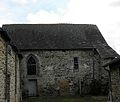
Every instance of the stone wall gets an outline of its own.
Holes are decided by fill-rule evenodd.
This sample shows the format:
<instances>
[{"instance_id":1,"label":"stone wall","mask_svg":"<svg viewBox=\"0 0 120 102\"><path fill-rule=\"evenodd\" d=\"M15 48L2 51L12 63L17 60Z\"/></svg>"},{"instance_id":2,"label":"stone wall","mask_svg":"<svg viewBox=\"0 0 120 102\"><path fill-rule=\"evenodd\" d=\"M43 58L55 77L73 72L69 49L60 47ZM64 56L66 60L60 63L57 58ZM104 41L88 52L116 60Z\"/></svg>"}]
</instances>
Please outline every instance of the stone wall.
<instances>
[{"instance_id":1,"label":"stone wall","mask_svg":"<svg viewBox=\"0 0 120 102\"><path fill-rule=\"evenodd\" d=\"M6 41L4 41L0 36L0 102L5 102L5 100L10 100L10 102L19 102L20 96L20 85L19 78L20 80L19 69L19 59L17 54L12 48L7 41L7 44ZM7 50L7 54L6 52Z\"/></svg>"},{"instance_id":2,"label":"stone wall","mask_svg":"<svg viewBox=\"0 0 120 102\"><path fill-rule=\"evenodd\" d=\"M111 72L111 78L112 92L113 102L120 102L120 68L119 70L120 66L118 66L114 65L113 67L112 65Z\"/></svg>"},{"instance_id":3,"label":"stone wall","mask_svg":"<svg viewBox=\"0 0 120 102\"><path fill-rule=\"evenodd\" d=\"M5 92L4 94L5 90L5 75L4 72L5 74L5 70L6 64L5 66L6 60L6 43L0 36L0 102L4 102L5 96Z\"/></svg>"},{"instance_id":4,"label":"stone wall","mask_svg":"<svg viewBox=\"0 0 120 102\"><path fill-rule=\"evenodd\" d=\"M65 50L67 51L22 51L23 58L21 62L21 73L22 85L23 93L27 93L28 89L26 88L28 87L27 85L28 81L32 79L36 79L37 81L37 93L39 96L42 95L48 95L48 96L52 94L69 95L84 94L88 94L90 91L90 84L93 79L95 79L99 80L99 79L101 75L100 71L102 67L101 68L100 60L100 56L95 52L92 51L94 50L81 50L77 51L73 50L74 51ZM37 63L37 74L35 75L27 75L27 61L30 56L34 56L35 59ZM74 57L78 57L78 61L79 67L78 69L74 69Z\"/></svg>"},{"instance_id":5,"label":"stone wall","mask_svg":"<svg viewBox=\"0 0 120 102\"><path fill-rule=\"evenodd\" d=\"M8 46L8 73L10 73L10 100L11 102L15 102L15 54L12 50L11 46Z\"/></svg>"},{"instance_id":6,"label":"stone wall","mask_svg":"<svg viewBox=\"0 0 120 102\"><path fill-rule=\"evenodd\" d=\"M18 102L20 98L20 75L19 72L20 74L19 69L19 60L18 56L15 51L14 52L11 46L8 46L8 73L10 73L10 99L11 101L9 102Z\"/></svg>"},{"instance_id":7,"label":"stone wall","mask_svg":"<svg viewBox=\"0 0 120 102\"><path fill-rule=\"evenodd\" d=\"M19 102L21 99L21 95L23 94L21 94L20 81L20 60L18 56L16 56L16 102Z\"/></svg>"},{"instance_id":8,"label":"stone wall","mask_svg":"<svg viewBox=\"0 0 120 102\"><path fill-rule=\"evenodd\" d=\"M109 68L106 67L106 68L103 68L101 69L101 83L102 83L102 88L101 88L102 89L101 91L102 91L102 93L104 93L104 95L107 95L110 94L109 89L110 88L110 85L109 85L109 74L108 71L105 70L106 69L109 70ZM111 62L112 59L110 58L109 59L101 59L102 61L101 61L101 65L105 65L107 63ZM106 89L106 90L105 89ZM105 91L106 91L106 92Z\"/></svg>"}]
</instances>

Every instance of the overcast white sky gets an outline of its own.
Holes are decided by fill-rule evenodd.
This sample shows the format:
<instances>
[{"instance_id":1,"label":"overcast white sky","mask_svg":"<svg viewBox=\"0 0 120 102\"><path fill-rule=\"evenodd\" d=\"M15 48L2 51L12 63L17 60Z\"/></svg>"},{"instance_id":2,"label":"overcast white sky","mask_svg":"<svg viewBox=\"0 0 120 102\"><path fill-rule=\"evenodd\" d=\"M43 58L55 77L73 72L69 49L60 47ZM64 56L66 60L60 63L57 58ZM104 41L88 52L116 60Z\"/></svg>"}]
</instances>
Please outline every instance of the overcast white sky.
<instances>
[{"instance_id":1,"label":"overcast white sky","mask_svg":"<svg viewBox=\"0 0 120 102\"><path fill-rule=\"evenodd\" d=\"M64 23L91 24L96 24L100 30L102 34L110 46L120 54L120 0L0 0L0 26L2 26L2 24L23 23Z\"/></svg>"}]
</instances>

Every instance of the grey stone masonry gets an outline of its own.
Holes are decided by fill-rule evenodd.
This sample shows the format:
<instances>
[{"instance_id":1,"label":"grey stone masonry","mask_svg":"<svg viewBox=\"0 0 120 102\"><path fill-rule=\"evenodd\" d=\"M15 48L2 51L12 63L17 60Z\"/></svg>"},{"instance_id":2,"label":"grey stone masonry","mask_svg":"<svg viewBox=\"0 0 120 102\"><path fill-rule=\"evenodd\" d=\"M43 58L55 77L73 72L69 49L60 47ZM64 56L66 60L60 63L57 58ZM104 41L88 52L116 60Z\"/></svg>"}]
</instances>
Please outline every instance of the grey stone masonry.
<instances>
[{"instance_id":1,"label":"grey stone masonry","mask_svg":"<svg viewBox=\"0 0 120 102\"><path fill-rule=\"evenodd\" d=\"M112 102L120 102L120 57L116 58L113 59L113 60L108 63L107 62L104 66L105 68L109 73L109 87L110 85L109 92L109 100Z\"/></svg>"},{"instance_id":2,"label":"grey stone masonry","mask_svg":"<svg viewBox=\"0 0 120 102\"><path fill-rule=\"evenodd\" d=\"M100 63L100 56L92 50L68 50L60 51L62 50L56 51L44 51L40 50L38 51L22 51L21 53L23 56L23 58L20 65L21 66L20 71L21 71L22 89L23 93L29 93L28 90L29 92L28 86L29 80L37 80L37 95L41 96L42 95L51 95L55 94L56 96L56 93L62 95L75 95L78 93L82 93L86 94L90 92L90 84L93 79L93 78L99 80L99 79L101 75L101 71L99 70L103 70ZM36 75L28 75L27 72L27 63L28 59L32 56L34 58L37 64L36 73L37 71ZM75 69L74 66L74 58L77 57L78 59L78 69ZM82 86L85 85L87 86Z\"/></svg>"},{"instance_id":3,"label":"grey stone masonry","mask_svg":"<svg viewBox=\"0 0 120 102\"><path fill-rule=\"evenodd\" d=\"M8 46L8 73L10 73L10 102L19 102L20 100L20 79L19 64L19 59L17 53L14 51L13 50L11 46Z\"/></svg>"},{"instance_id":4,"label":"grey stone masonry","mask_svg":"<svg viewBox=\"0 0 120 102\"><path fill-rule=\"evenodd\" d=\"M120 102L120 71L119 67L115 66L117 67L112 68L111 71L111 80L112 88L112 92L113 102Z\"/></svg>"},{"instance_id":5,"label":"grey stone masonry","mask_svg":"<svg viewBox=\"0 0 120 102\"><path fill-rule=\"evenodd\" d=\"M15 50L14 51L11 45L10 45L8 41L4 40L0 35L0 102L6 102L4 101L15 102L19 102L20 100L20 77L19 72L20 74L19 69L19 60L18 55Z\"/></svg>"},{"instance_id":6,"label":"grey stone masonry","mask_svg":"<svg viewBox=\"0 0 120 102\"><path fill-rule=\"evenodd\" d=\"M6 61L5 63L6 57L6 43L0 36L0 102L4 102L5 96L4 91L5 93L5 73L4 75L5 71L5 67L7 67L5 65Z\"/></svg>"}]
</instances>

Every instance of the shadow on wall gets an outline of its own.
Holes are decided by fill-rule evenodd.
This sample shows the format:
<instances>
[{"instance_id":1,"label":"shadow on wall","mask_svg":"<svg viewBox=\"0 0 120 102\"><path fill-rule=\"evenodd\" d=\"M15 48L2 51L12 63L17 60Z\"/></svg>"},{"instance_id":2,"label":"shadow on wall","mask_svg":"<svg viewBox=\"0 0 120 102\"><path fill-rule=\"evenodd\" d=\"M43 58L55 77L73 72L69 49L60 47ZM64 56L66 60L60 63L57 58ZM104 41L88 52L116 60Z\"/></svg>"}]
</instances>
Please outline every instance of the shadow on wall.
<instances>
[{"instance_id":1,"label":"shadow on wall","mask_svg":"<svg viewBox=\"0 0 120 102\"><path fill-rule=\"evenodd\" d=\"M108 95L108 89L109 91L108 83L101 84L101 80L97 80L95 79L91 81L92 82L88 84L87 80L82 81L81 84L81 89L80 91L80 87L79 83L76 83L70 84L69 80L65 79L64 80L60 80L59 83L59 87L55 87L55 85L48 84L46 87L41 87L43 88L38 89L38 94L40 94L36 96L44 96L42 97L46 96L50 97L63 96L77 96L92 95ZM29 94L28 90L23 90L22 94L23 98L25 98L29 97L28 92Z\"/></svg>"}]
</instances>

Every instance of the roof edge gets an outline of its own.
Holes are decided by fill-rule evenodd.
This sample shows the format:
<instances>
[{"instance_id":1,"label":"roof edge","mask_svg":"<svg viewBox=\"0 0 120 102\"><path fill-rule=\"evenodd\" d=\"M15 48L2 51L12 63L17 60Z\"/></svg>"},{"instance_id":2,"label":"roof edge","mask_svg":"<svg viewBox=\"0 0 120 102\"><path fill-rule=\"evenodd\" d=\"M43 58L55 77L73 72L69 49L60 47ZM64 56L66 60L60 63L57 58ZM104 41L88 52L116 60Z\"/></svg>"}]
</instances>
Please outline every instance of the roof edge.
<instances>
[{"instance_id":1,"label":"roof edge","mask_svg":"<svg viewBox=\"0 0 120 102\"><path fill-rule=\"evenodd\" d=\"M120 56L118 57L116 57L112 60L104 65L102 66L104 67L108 67L106 66L112 65L116 63L120 62Z\"/></svg>"},{"instance_id":2,"label":"roof edge","mask_svg":"<svg viewBox=\"0 0 120 102\"><path fill-rule=\"evenodd\" d=\"M61 51L70 50L68 51L73 50L92 50L97 48L89 47L88 48L84 48L74 49L18 49L21 51L31 51L32 50L33 51L40 50L44 51L42 50L46 51L48 50L49 51Z\"/></svg>"},{"instance_id":3,"label":"roof edge","mask_svg":"<svg viewBox=\"0 0 120 102\"><path fill-rule=\"evenodd\" d=\"M4 24L3 23L2 28L5 26L11 26L14 25L12 26L17 25L85 25L96 26L96 24L84 24L72 23L43 23L39 24Z\"/></svg>"},{"instance_id":4,"label":"roof edge","mask_svg":"<svg viewBox=\"0 0 120 102\"><path fill-rule=\"evenodd\" d=\"M1 27L0 30L0 34L2 38L6 41L9 41L10 43L10 39L11 40L6 31L4 31Z\"/></svg>"}]
</instances>

